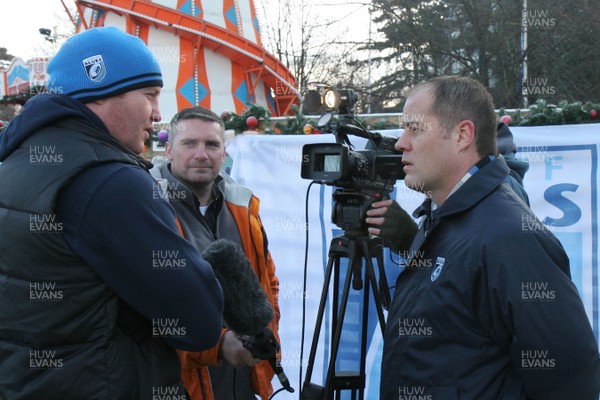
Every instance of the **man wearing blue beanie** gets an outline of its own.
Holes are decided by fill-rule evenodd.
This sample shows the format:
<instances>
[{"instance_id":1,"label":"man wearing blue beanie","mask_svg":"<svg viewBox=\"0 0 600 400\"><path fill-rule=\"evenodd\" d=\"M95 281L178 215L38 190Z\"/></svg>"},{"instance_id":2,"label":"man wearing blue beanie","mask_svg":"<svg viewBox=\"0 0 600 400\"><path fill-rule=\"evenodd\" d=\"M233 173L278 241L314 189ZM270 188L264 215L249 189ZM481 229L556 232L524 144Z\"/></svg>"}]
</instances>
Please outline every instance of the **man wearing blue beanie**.
<instances>
[{"instance_id":1,"label":"man wearing blue beanie","mask_svg":"<svg viewBox=\"0 0 600 400\"><path fill-rule=\"evenodd\" d=\"M158 102L163 83L160 66L142 40L113 27L89 29L70 38L50 62L47 92L29 99L23 110L0 135L0 375L0 399L114 399L185 398L176 350L200 351L213 347L220 338L223 292L210 266L177 229L174 212L148 171L152 164L139 156L155 122L161 119Z\"/></svg>"},{"instance_id":2,"label":"man wearing blue beanie","mask_svg":"<svg viewBox=\"0 0 600 400\"><path fill-rule=\"evenodd\" d=\"M52 93L65 94L84 103L99 99L115 96L135 89L156 86L163 87L163 82L160 67L154 56L140 38L125 33L116 27L109 26L86 31L68 40L48 65L50 80L47 86L48 91Z\"/></svg>"}]
</instances>

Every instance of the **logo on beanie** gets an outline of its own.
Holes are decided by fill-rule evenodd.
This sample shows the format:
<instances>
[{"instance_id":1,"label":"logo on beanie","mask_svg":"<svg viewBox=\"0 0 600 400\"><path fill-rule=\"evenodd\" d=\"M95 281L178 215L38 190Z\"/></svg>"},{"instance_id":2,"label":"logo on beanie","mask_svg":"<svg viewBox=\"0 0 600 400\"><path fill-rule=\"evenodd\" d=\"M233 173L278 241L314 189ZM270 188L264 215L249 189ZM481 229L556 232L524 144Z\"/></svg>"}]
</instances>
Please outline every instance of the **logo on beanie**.
<instances>
[{"instance_id":1,"label":"logo on beanie","mask_svg":"<svg viewBox=\"0 0 600 400\"><path fill-rule=\"evenodd\" d=\"M106 68L105 64L101 55L95 55L87 58L82 61L87 75L89 79L95 82L99 82L103 80L106 75Z\"/></svg>"}]
</instances>

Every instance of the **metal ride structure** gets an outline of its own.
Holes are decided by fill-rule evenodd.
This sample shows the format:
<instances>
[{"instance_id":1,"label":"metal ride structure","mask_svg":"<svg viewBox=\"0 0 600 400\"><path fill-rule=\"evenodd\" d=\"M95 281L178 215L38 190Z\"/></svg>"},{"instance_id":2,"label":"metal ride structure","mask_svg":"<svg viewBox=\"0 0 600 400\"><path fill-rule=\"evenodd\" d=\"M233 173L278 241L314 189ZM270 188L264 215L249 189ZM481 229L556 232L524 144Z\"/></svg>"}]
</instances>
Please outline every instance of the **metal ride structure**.
<instances>
[{"instance_id":1,"label":"metal ride structure","mask_svg":"<svg viewBox=\"0 0 600 400\"><path fill-rule=\"evenodd\" d=\"M274 116L281 116L289 113L292 105L300 103L301 95L293 75L281 62L262 47L253 0L154 0L76 0L78 14L77 29L79 31L101 26L113 25L144 40L161 66L165 83L161 97L161 111L168 118L183 108L199 105L217 112L226 110L241 113L251 102L268 108Z\"/></svg>"}]
</instances>

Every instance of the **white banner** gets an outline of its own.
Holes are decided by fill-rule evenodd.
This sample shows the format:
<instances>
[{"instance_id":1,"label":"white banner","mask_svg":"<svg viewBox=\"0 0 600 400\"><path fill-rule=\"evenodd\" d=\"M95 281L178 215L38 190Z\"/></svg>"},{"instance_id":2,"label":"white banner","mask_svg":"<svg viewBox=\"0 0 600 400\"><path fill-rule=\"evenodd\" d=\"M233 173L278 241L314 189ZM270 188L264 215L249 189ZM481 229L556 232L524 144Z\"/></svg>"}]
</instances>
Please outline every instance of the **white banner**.
<instances>
[{"instance_id":1,"label":"white banner","mask_svg":"<svg viewBox=\"0 0 600 400\"><path fill-rule=\"evenodd\" d=\"M269 238L269 247L276 264L280 285L282 365L296 391L301 390L300 375L303 383L307 368L317 313L326 276L325 272L332 238L342 234L342 230L331 222L332 187L313 184L306 205L306 196L310 181L300 178L302 145L310 143L335 143L333 135L239 135L227 143L227 152L233 160L230 175L241 184L250 188L261 200L261 217ZM518 150L517 157L530 163L524 182L534 212L560 240L570 258L572 278L580 293L597 339L599 335L599 326L598 207L598 147L600 143L600 124L533 127L511 127ZM382 343L374 302L371 295L368 322L362 323L362 298L365 291L350 288L339 350L337 370L359 371L360 334L364 325L367 335L366 369L367 385L364 398L378 398L380 362ZM333 335L330 301L327 305L314 361L311 382L322 386L331 356L329 343ZM408 189L399 181L392 195L410 213L423 201L422 195ZM388 283L392 286L399 271L398 257L385 250L383 256ZM356 149L363 149L366 140L350 137ZM297 399L298 395L279 393L278 399ZM346 261L342 254L341 262L342 280L345 275ZM400 131L384 131L384 135L397 136ZM336 285L342 293L343 280ZM331 297L334 287L330 286L327 294ZM303 289L305 273L307 285L305 293ZM303 298L307 307L303 315Z\"/></svg>"}]
</instances>

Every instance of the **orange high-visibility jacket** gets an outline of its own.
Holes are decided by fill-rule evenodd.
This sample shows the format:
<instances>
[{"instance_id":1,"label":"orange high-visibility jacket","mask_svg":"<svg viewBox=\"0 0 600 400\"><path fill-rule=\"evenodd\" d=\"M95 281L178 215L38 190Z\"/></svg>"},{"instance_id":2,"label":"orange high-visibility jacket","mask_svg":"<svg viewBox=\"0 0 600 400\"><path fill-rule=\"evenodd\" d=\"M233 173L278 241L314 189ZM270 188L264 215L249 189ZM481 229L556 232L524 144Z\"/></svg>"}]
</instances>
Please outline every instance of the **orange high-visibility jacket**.
<instances>
[{"instance_id":1,"label":"orange high-visibility jacket","mask_svg":"<svg viewBox=\"0 0 600 400\"><path fill-rule=\"evenodd\" d=\"M248 190L239 190L241 187L225 174L221 174L225 181L225 203L236 222L243 244L243 248L275 312L275 316L269 325L279 343L278 326L280 314L278 303L279 282L275 272L275 265L268 250L267 238L259 216L259 199ZM182 369L182 380L192 400L213 400L212 386L207 365L216 365L219 361L218 357L220 344L211 349L201 352L193 352L179 351ZM260 396L262 400L267 400L273 391L271 383L274 373L268 361L263 360L251 369L251 383L253 391ZM221 338L227 330L223 329Z\"/></svg>"}]
</instances>

